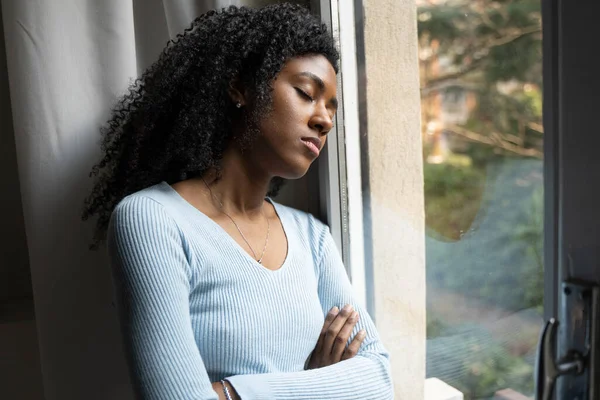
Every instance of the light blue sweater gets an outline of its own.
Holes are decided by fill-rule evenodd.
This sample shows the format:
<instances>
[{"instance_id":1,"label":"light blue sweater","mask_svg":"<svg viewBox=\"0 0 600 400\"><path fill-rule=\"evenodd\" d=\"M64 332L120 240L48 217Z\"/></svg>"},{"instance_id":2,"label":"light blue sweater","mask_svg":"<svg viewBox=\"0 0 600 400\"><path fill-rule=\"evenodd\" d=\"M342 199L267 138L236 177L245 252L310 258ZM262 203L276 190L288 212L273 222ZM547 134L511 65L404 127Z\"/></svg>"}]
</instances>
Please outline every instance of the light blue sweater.
<instances>
[{"instance_id":1,"label":"light blue sweater","mask_svg":"<svg viewBox=\"0 0 600 400\"><path fill-rule=\"evenodd\" d=\"M128 196L118 204L112 216L108 236L108 242L128 362L137 393L144 399L218 399L210 383L227 378L243 400L264 399L375 399L380 400L393 398L388 356L378 337L375 326L365 310L354 299L351 286L328 228L310 215L273 202L288 239L288 255L282 267L274 272L257 263L217 224L186 201L165 182ZM305 363L315 346L327 312L334 306L341 306L352 303L361 316L352 336L360 329L366 329L367 335L357 356L328 367L305 371Z\"/></svg>"}]
</instances>

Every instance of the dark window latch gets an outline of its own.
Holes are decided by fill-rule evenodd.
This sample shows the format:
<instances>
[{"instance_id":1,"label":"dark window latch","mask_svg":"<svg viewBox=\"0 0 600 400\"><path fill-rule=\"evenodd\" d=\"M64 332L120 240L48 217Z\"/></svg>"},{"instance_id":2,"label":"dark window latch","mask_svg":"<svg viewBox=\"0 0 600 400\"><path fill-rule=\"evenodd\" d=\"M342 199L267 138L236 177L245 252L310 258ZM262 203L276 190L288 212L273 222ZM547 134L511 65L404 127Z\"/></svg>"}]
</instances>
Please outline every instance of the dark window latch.
<instances>
[{"instance_id":1,"label":"dark window latch","mask_svg":"<svg viewBox=\"0 0 600 400\"><path fill-rule=\"evenodd\" d=\"M535 390L536 400L600 400L598 391L600 384L596 375L598 371L598 353L600 349L598 337L600 324L598 311L599 287L593 284L578 282L563 282L562 287L559 311L560 324L556 318L551 318L543 328L538 347L535 378ZM556 397L552 396L556 390Z\"/></svg>"}]
</instances>

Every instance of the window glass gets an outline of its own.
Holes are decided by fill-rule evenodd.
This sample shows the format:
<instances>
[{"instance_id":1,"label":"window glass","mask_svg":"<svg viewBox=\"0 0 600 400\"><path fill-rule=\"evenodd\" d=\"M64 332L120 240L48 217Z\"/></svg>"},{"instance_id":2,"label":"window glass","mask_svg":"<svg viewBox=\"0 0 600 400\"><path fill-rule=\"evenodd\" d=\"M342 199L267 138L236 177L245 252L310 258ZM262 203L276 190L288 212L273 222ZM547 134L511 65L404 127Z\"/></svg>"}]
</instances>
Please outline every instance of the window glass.
<instances>
[{"instance_id":1,"label":"window glass","mask_svg":"<svg viewBox=\"0 0 600 400\"><path fill-rule=\"evenodd\" d=\"M422 129L425 187L427 306L427 378L438 378L461 391L467 399L519 398L518 393L528 396L533 394L534 361L543 308L543 160L541 19L540 0L501 1L485 0L416 0L418 11L419 55L421 87Z\"/></svg>"}]
</instances>

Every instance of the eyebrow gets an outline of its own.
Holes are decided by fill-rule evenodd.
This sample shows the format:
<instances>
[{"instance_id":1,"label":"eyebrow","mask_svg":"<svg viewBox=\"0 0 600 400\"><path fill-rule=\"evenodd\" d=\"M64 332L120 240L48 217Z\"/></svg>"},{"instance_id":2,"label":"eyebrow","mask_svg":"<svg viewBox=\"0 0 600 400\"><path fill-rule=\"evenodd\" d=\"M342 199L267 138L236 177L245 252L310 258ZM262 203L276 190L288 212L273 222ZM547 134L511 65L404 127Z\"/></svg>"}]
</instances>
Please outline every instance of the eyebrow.
<instances>
[{"instance_id":1,"label":"eyebrow","mask_svg":"<svg viewBox=\"0 0 600 400\"><path fill-rule=\"evenodd\" d=\"M306 71L299 74L297 75L307 77L314 81L318 86L321 91L325 91L325 84L323 80L318 76L310 72ZM330 101L330 102L337 110L338 106L338 101L336 97L333 97Z\"/></svg>"}]
</instances>

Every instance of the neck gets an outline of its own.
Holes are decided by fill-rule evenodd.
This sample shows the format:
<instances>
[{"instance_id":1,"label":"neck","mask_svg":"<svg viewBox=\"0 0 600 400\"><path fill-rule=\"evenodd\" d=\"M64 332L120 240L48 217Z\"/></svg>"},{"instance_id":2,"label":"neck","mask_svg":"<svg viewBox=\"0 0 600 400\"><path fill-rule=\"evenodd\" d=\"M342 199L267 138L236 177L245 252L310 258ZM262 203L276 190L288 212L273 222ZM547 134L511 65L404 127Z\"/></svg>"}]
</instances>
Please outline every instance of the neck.
<instances>
[{"instance_id":1,"label":"neck","mask_svg":"<svg viewBox=\"0 0 600 400\"><path fill-rule=\"evenodd\" d=\"M208 171L202 178L212 193L215 197L216 206L219 207L219 201L223 204L223 211L231 214L244 215L250 217L261 215L265 196L267 194L272 177L257 168L255 163L248 162L237 148L230 148L225 153L221 164L222 166L219 180L215 171Z\"/></svg>"}]
</instances>

